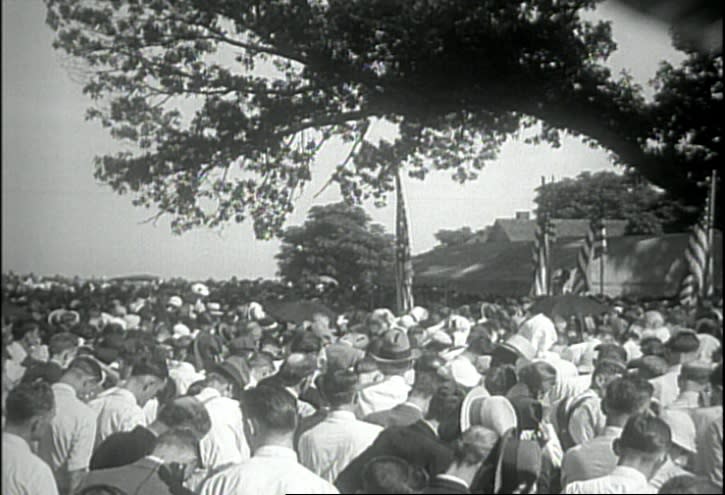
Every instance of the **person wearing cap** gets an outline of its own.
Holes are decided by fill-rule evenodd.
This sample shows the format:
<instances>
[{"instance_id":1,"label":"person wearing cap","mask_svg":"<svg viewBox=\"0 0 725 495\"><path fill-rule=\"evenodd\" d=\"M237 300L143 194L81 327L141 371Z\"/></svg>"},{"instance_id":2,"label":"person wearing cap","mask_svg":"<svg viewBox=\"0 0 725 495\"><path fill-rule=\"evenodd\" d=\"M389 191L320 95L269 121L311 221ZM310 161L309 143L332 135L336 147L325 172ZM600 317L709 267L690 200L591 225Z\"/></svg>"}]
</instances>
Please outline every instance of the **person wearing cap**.
<instances>
[{"instance_id":1,"label":"person wearing cap","mask_svg":"<svg viewBox=\"0 0 725 495\"><path fill-rule=\"evenodd\" d=\"M89 402L90 407L97 413L97 424L95 446L100 445L102 441L113 433L131 430L138 425L145 426L147 422L143 407L163 389L168 378L168 369L164 360L154 356L144 356L132 365L130 375L126 381L120 385L105 391Z\"/></svg>"},{"instance_id":2,"label":"person wearing cap","mask_svg":"<svg viewBox=\"0 0 725 495\"><path fill-rule=\"evenodd\" d=\"M159 436L169 430L175 428L191 429L200 441L211 429L211 422L208 412L202 403L194 397L187 396L176 398L161 408L155 421L146 427L140 425L128 432L116 433L110 436L96 448L90 460L90 467L92 471L112 468L131 464L151 453Z\"/></svg>"},{"instance_id":3,"label":"person wearing cap","mask_svg":"<svg viewBox=\"0 0 725 495\"><path fill-rule=\"evenodd\" d=\"M687 409L701 407L705 406L705 395L709 386L709 380L713 369L710 363L701 361L693 361L682 365L678 380L678 385L680 392L677 398L671 403L669 407L675 409Z\"/></svg>"},{"instance_id":4,"label":"person wearing cap","mask_svg":"<svg viewBox=\"0 0 725 495\"><path fill-rule=\"evenodd\" d=\"M96 413L79 398L98 388L103 379L101 367L92 357L81 357L73 361L57 382L51 385L56 405L56 413L51 422L51 426L40 439L38 445L38 455L50 466L57 481L59 494L72 494L78 486L88 468L94 445L96 430Z\"/></svg>"},{"instance_id":5,"label":"person wearing cap","mask_svg":"<svg viewBox=\"0 0 725 495\"><path fill-rule=\"evenodd\" d=\"M696 434L694 423L689 415L685 411L670 410L666 410L661 413L659 417L667 423L671 431L672 436L667 459L665 463L659 469L649 481L650 486L658 491L665 482L674 477L684 475L694 475L688 469L696 452L695 440Z\"/></svg>"},{"instance_id":6,"label":"person wearing cap","mask_svg":"<svg viewBox=\"0 0 725 495\"><path fill-rule=\"evenodd\" d=\"M573 446L582 444L601 434L606 426L606 418L601 407L601 400L608 385L614 380L622 376L626 370L624 364L614 360L605 358L597 362L592 376L590 388L576 396L559 402L554 408L555 414L551 415L555 420L557 429L560 433L563 449L567 450Z\"/></svg>"},{"instance_id":7,"label":"person wearing cap","mask_svg":"<svg viewBox=\"0 0 725 495\"><path fill-rule=\"evenodd\" d=\"M421 493L427 494L467 494L483 462L493 450L499 438L498 434L494 431L482 426L473 426L462 433L460 437L455 444L452 464L445 472L437 475L431 479L428 485Z\"/></svg>"},{"instance_id":8,"label":"person wearing cap","mask_svg":"<svg viewBox=\"0 0 725 495\"><path fill-rule=\"evenodd\" d=\"M298 421L297 407L293 396L280 387L262 385L243 392L241 400L244 418L244 426L254 450L252 457L242 462L224 469L207 479L201 487L200 495L228 495L238 493L280 495L287 493L309 493L332 494L338 493L337 489L331 484L300 464L293 448L293 440Z\"/></svg>"},{"instance_id":9,"label":"person wearing cap","mask_svg":"<svg viewBox=\"0 0 725 495\"><path fill-rule=\"evenodd\" d=\"M655 388L655 398L662 407L668 407L679 395L679 391L678 381L682 366L696 359L700 344L699 340L694 332L689 330L684 330L675 334L665 342L665 357L670 367L664 375L651 380Z\"/></svg>"},{"instance_id":10,"label":"person wearing cap","mask_svg":"<svg viewBox=\"0 0 725 495\"><path fill-rule=\"evenodd\" d=\"M446 373L444 360L435 354L424 354L414 364L415 380L407 399L402 403L390 409L371 413L363 419L367 422L376 424L386 428L393 426L407 426L423 419L428 411L431 399L438 388L446 382L450 380L450 376Z\"/></svg>"},{"instance_id":11,"label":"person wearing cap","mask_svg":"<svg viewBox=\"0 0 725 495\"><path fill-rule=\"evenodd\" d=\"M617 462L607 474L588 480L572 482L566 485L562 493L570 494L645 493L657 493L647 482L665 464L669 447L671 443L671 434L670 429L666 422L649 414L645 413L630 417L624 427L620 436L613 441L613 448L618 458Z\"/></svg>"},{"instance_id":12,"label":"person wearing cap","mask_svg":"<svg viewBox=\"0 0 725 495\"><path fill-rule=\"evenodd\" d=\"M405 427L392 427L384 429L370 446L349 464L340 474L335 483L341 493L354 493L363 487L362 475L365 465L374 458L381 456L392 456L402 458L412 465L424 469L429 477L442 473L449 468L453 460L453 450L439 437L439 428L442 423L455 417L463 399L463 392L452 383L448 382L437 389L430 402L429 409L424 419Z\"/></svg>"},{"instance_id":13,"label":"person wearing cap","mask_svg":"<svg viewBox=\"0 0 725 495\"><path fill-rule=\"evenodd\" d=\"M321 391L331 409L324 420L300 436L297 450L300 458L300 463L323 478L332 483L350 462L371 445L382 429L380 426L356 419L354 412L358 381L355 372L349 369L333 369L321 376Z\"/></svg>"},{"instance_id":14,"label":"person wearing cap","mask_svg":"<svg viewBox=\"0 0 725 495\"><path fill-rule=\"evenodd\" d=\"M653 388L648 381L626 376L614 380L608 385L602 403L602 409L606 417L605 427L601 434L583 444L572 447L564 455L561 470L561 487L573 482L587 480L603 476L611 472L617 464L617 456L612 448L612 441L622 434L622 429L630 417L648 410L652 398Z\"/></svg>"},{"instance_id":15,"label":"person wearing cap","mask_svg":"<svg viewBox=\"0 0 725 495\"><path fill-rule=\"evenodd\" d=\"M371 350L371 356L378 364L379 369L384 376L383 380L363 389L359 393L358 412L362 418L374 412L390 409L406 401L411 389L404 377L411 368L412 362L420 356L420 351L411 347L410 342L405 331L398 329L391 329L386 332L381 339L378 349Z\"/></svg>"},{"instance_id":16,"label":"person wearing cap","mask_svg":"<svg viewBox=\"0 0 725 495\"><path fill-rule=\"evenodd\" d=\"M250 457L250 449L243 430L243 418L239 403L236 399L246 383L244 375L248 370L243 369L243 365L239 360L230 359L213 367L208 371L204 387L200 393L195 396L205 407L211 420L211 428L207 435L200 441L200 447L202 467L207 470L212 470L229 463L238 463Z\"/></svg>"}]
</instances>

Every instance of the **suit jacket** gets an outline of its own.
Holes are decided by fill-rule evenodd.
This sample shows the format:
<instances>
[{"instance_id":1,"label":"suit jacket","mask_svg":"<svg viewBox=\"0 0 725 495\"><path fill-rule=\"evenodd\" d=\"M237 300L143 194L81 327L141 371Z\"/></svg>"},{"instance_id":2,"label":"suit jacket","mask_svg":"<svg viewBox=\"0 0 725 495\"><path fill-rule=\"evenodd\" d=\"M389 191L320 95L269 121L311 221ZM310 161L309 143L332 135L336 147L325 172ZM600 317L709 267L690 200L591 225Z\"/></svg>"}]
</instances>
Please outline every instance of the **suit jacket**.
<instances>
[{"instance_id":1,"label":"suit jacket","mask_svg":"<svg viewBox=\"0 0 725 495\"><path fill-rule=\"evenodd\" d=\"M368 415L364 419L364 421L382 426L384 428L395 426L408 426L423 419L422 411L418 408L406 402L387 410L375 412Z\"/></svg>"},{"instance_id":2,"label":"suit jacket","mask_svg":"<svg viewBox=\"0 0 725 495\"><path fill-rule=\"evenodd\" d=\"M173 495L168 487L158 475L158 471L162 464L148 457L144 457L133 463L120 467L90 471L78 491L94 485L108 485L116 487L129 494L142 495Z\"/></svg>"},{"instance_id":3,"label":"suit jacket","mask_svg":"<svg viewBox=\"0 0 725 495\"><path fill-rule=\"evenodd\" d=\"M157 438L153 432L142 426L138 426L132 430L127 432L118 432L111 435L102 442L95 450L90 460L89 470L99 470L119 467L131 464L148 455L153 451Z\"/></svg>"},{"instance_id":4,"label":"suit jacket","mask_svg":"<svg viewBox=\"0 0 725 495\"><path fill-rule=\"evenodd\" d=\"M362 477L364 468L369 461L380 456L394 456L404 459L412 465L423 468L431 478L445 471L453 461L453 451L447 445L443 444L431 427L423 421L418 421L408 426L387 428L379 435L372 445L349 464L339 475L335 484L341 493L354 493L363 488Z\"/></svg>"},{"instance_id":5,"label":"suit jacket","mask_svg":"<svg viewBox=\"0 0 725 495\"><path fill-rule=\"evenodd\" d=\"M446 495L469 494L470 492L466 485L459 481L447 478L442 478L439 476L434 477L436 478L431 479L428 486L423 490L422 494L439 494Z\"/></svg>"}]
</instances>

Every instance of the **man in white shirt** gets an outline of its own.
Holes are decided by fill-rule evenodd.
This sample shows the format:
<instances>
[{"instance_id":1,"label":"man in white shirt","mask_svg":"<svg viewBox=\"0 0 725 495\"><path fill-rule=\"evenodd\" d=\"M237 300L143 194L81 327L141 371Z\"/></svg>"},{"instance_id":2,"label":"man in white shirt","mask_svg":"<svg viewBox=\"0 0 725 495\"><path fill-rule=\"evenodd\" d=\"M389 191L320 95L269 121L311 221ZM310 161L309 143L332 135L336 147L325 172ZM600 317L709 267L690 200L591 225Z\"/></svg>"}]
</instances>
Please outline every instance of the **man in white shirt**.
<instances>
[{"instance_id":1,"label":"man in white shirt","mask_svg":"<svg viewBox=\"0 0 725 495\"><path fill-rule=\"evenodd\" d=\"M335 370L322 376L321 383L323 395L327 400L332 410L322 422L300 436L298 447L300 463L332 484L344 468L371 444L382 430L380 426L357 420L354 413L354 405L357 383L357 376L354 372L346 370Z\"/></svg>"},{"instance_id":2,"label":"man in white shirt","mask_svg":"<svg viewBox=\"0 0 725 495\"><path fill-rule=\"evenodd\" d=\"M239 402L236 398L244 383L241 370L236 366L238 360L228 360L210 369L204 388L196 397L205 406L211 421L211 430L200 440L201 466L209 472L228 464L238 464L250 457L250 450L243 429L243 417Z\"/></svg>"},{"instance_id":3,"label":"man in white shirt","mask_svg":"<svg viewBox=\"0 0 725 495\"><path fill-rule=\"evenodd\" d=\"M607 475L585 481L570 482L564 489L563 494L615 494L656 493L654 488L648 485L648 481L667 460L667 454L671 439L671 433L669 427L663 420L647 413L632 416L627 422L620 437L615 440L613 448L619 459L615 468Z\"/></svg>"},{"instance_id":4,"label":"man in white shirt","mask_svg":"<svg viewBox=\"0 0 725 495\"><path fill-rule=\"evenodd\" d=\"M682 366L678 379L678 385L680 392L677 398L671 403L669 407L675 409L690 409L703 406L702 399L708 389L710 376L712 372L712 364L705 362L693 361Z\"/></svg>"},{"instance_id":5,"label":"man in white shirt","mask_svg":"<svg viewBox=\"0 0 725 495\"><path fill-rule=\"evenodd\" d=\"M87 405L78 398L95 390L102 380L102 371L100 366L93 358L82 357L73 361L58 383L52 385L56 408L56 413L51 423L51 428L40 438L38 451L39 455L52 469L58 484L59 494L73 494L87 471L93 450L96 432L96 413Z\"/></svg>"},{"instance_id":6,"label":"man in white shirt","mask_svg":"<svg viewBox=\"0 0 725 495\"><path fill-rule=\"evenodd\" d=\"M252 457L238 465L232 466L209 478L202 486L201 495L226 495L240 493L251 495L282 495L288 493L309 493L332 494L339 493L335 487L298 463L296 454L293 448L293 439L298 419L296 402L293 396L282 388L262 385L244 392L241 399L245 421L245 429L251 442L253 453Z\"/></svg>"},{"instance_id":7,"label":"man in white shirt","mask_svg":"<svg viewBox=\"0 0 725 495\"><path fill-rule=\"evenodd\" d=\"M670 337L665 344L666 352L666 358L670 366L669 370L663 375L649 381L655 386L655 398L663 408L669 407L678 397L680 392L678 381L682 366L696 359L700 343L695 332L688 330L682 330Z\"/></svg>"},{"instance_id":8,"label":"man in white shirt","mask_svg":"<svg viewBox=\"0 0 725 495\"><path fill-rule=\"evenodd\" d=\"M399 404L405 402L412 387L406 383L404 376L411 368L412 361L421 355L417 349L412 349L406 333L400 329L392 329L387 331L379 342L377 349L371 349L370 353L377 363L380 371L384 376L383 380L365 388L359 392L358 414L363 417L375 412L391 409Z\"/></svg>"},{"instance_id":9,"label":"man in white shirt","mask_svg":"<svg viewBox=\"0 0 725 495\"><path fill-rule=\"evenodd\" d=\"M587 480L599 477L609 473L616 466L617 458L612 445L613 440L621 434L621 430L631 416L647 411L652 397L653 387L648 381L631 377L623 377L614 380L607 387L602 406L606 419L606 425L602 433L593 439L569 449L564 456L561 469L561 485L565 486L571 482Z\"/></svg>"},{"instance_id":10,"label":"man in white shirt","mask_svg":"<svg viewBox=\"0 0 725 495\"><path fill-rule=\"evenodd\" d=\"M165 362L159 358L148 356L133 364L130 377L122 385L107 390L89 403L91 407L97 414L97 424L95 445L99 445L106 438L115 432L130 431L138 425L146 426L146 418L143 408L148 401L155 396L163 388L168 377L168 369Z\"/></svg>"},{"instance_id":11,"label":"man in white shirt","mask_svg":"<svg viewBox=\"0 0 725 495\"><path fill-rule=\"evenodd\" d=\"M32 383L22 383L9 392L6 402L6 421L2 437L2 495L58 495L58 490L51 469L43 460L31 451L30 445L44 436L55 413L53 392L48 384L42 381Z\"/></svg>"}]
</instances>

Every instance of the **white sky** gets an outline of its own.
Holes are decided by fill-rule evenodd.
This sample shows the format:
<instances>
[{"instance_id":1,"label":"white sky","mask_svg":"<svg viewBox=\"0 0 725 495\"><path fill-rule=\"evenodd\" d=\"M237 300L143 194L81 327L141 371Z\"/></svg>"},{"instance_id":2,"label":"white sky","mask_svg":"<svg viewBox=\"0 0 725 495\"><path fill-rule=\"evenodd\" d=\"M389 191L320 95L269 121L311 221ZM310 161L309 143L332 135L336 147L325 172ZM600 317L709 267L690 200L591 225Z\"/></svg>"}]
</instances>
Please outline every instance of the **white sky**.
<instances>
[{"instance_id":1,"label":"white sky","mask_svg":"<svg viewBox=\"0 0 725 495\"><path fill-rule=\"evenodd\" d=\"M229 225L222 234L197 229L182 236L172 236L166 220L155 226L139 223L151 213L131 206L131 197L119 196L93 179L93 156L116 151L119 147L96 122L86 122L83 117L89 102L61 64L61 55L52 50L52 30L45 25L45 7L40 0L2 0L2 270L22 273L112 276L139 273L207 279L270 277L275 275L278 241L255 241L250 223ZM505 145L498 159L489 163L476 181L461 186L450 179L450 173L433 173L423 182L404 177L414 254L433 248L435 231L466 226L479 230L499 217L512 217L515 211L533 209L534 188L539 185L541 176L561 178L575 176L582 171L614 170L604 151L591 149L574 138L564 138L561 149L510 142ZM628 69L638 83L645 85L653 77L661 60L679 63L683 57L672 46L665 26L609 1L597 9L595 16L613 21L614 40L620 45L608 63L615 72ZM309 207L341 199L336 187L331 187L313 202L313 197L348 150L339 146L325 147L305 191L287 225L303 223ZM394 212L392 204L381 209L365 205L372 218L393 232Z\"/></svg>"}]
</instances>

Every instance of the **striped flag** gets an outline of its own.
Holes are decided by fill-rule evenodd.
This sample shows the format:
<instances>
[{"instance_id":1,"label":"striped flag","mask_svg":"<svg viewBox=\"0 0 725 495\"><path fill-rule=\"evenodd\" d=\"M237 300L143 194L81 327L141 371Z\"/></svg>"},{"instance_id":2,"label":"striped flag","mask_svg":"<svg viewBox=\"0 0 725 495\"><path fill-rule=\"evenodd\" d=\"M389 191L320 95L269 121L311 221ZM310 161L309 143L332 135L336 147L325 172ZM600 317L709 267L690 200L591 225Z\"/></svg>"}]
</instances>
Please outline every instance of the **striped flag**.
<instances>
[{"instance_id":1,"label":"striped flag","mask_svg":"<svg viewBox=\"0 0 725 495\"><path fill-rule=\"evenodd\" d=\"M396 253L395 270L396 292L396 307L399 314L408 313L414 306L412 289L413 281L413 271L411 257L410 238L407 215L399 172L396 172L397 205L396 214Z\"/></svg>"},{"instance_id":2,"label":"striped flag","mask_svg":"<svg viewBox=\"0 0 725 495\"><path fill-rule=\"evenodd\" d=\"M607 245L606 223L602 221L600 222L590 222L589 227L584 242L580 248L577 259L577 265L575 279L572 291L577 294L585 293L592 290L591 280L589 276L589 268L591 263L595 257L600 256L606 253Z\"/></svg>"},{"instance_id":3,"label":"striped flag","mask_svg":"<svg viewBox=\"0 0 725 495\"><path fill-rule=\"evenodd\" d=\"M550 254L549 237L551 229L551 224L544 218L537 222L532 255L532 260L534 265L533 280L531 295L536 296L549 295L551 278L550 275Z\"/></svg>"},{"instance_id":4,"label":"striped flag","mask_svg":"<svg viewBox=\"0 0 725 495\"><path fill-rule=\"evenodd\" d=\"M705 206L705 211L693 228L684 257L688 270L680 285L679 296L680 304L689 307L694 307L703 298L713 296L713 276L711 259L712 253L708 232L710 211L710 198L708 197Z\"/></svg>"}]
</instances>

